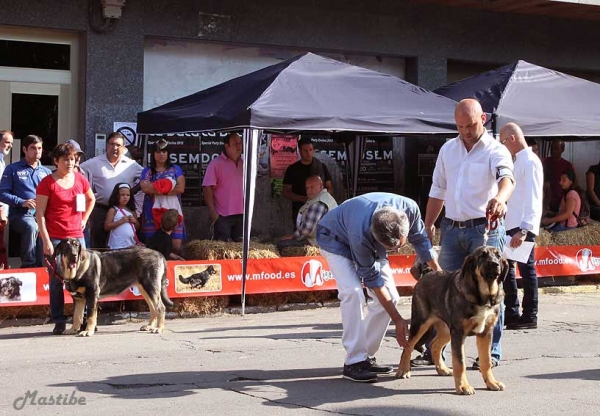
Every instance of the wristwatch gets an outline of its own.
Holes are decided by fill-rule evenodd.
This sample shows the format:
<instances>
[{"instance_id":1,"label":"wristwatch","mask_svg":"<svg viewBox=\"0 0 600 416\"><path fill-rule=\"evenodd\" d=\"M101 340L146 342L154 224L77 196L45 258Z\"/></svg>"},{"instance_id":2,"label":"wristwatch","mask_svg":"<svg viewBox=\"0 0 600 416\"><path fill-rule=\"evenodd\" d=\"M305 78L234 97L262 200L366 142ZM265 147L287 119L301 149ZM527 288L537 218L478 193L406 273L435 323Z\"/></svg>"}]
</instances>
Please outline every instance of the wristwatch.
<instances>
[{"instance_id":1,"label":"wristwatch","mask_svg":"<svg viewBox=\"0 0 600 416\"><path fill-rule=\"evenodd\" d=\"M523 236L526 236L528 234L528 230L524 229L521 229L520 232Z\"/></svg>"}]
</instances>

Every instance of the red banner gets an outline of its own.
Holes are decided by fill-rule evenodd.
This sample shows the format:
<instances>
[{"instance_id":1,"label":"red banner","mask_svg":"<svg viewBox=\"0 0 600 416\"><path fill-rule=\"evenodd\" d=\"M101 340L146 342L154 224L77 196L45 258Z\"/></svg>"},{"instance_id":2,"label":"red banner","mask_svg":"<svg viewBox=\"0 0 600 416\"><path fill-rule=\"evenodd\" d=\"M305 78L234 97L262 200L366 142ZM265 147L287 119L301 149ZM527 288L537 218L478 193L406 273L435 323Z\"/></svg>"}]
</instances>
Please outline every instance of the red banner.
<instances>
[{"instance_id":1,"label":"red banner","mask_svg":"<svg viewBox=\"0 0 600 416\"><path fill-rule=\"evenodd\" d=\"M324 257L288 257L275 259L250 259L248 264L246 292L249 294L336 289L335 281ZM241 260L216 260L212 261L168 261L168 293L171 298L199 296L234 295L241 293L242 278L241 271ZM600 246L556 246L536 248L536 269L538 277L583 275L600 273ZM47 305L49 301L48 288L48 274L45 268L13 269L0 271L0 306L39 305ZM409 271L414 261L415 255L390 256L390 264L397 286L414 286L415 282ZM135 286L115 297L104 298L103 301L126 300L139 300L143 299ZM65 300L71 302L71 296L66 293Z\"/></svg>"}]
</instances>

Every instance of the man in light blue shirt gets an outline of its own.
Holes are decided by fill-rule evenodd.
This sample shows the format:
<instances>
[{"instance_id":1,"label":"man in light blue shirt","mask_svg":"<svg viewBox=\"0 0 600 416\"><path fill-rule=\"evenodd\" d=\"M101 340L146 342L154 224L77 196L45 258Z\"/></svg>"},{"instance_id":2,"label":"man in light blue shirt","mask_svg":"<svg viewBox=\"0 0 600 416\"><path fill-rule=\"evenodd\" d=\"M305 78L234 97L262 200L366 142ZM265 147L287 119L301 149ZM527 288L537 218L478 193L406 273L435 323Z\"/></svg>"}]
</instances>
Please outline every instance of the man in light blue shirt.
<instances>
[{"instance_id":1,"label":"man in light blue shirt","mask_svg":"<svg viewBox=\"0 0 600 416\"><path fill-rule=\"evenodd\" d=\"M420 258L434 270L441 270L434 255L416 202L404 197L387 193L369 193L346 201L323 216L317 226L317 242L336 281L339 294L343 329L342 342L347 353L343 373L344 378L359 382L372 382L377 380L377 374L392 373L392 367L378 365L375 358L391 319L395 324L397 341L401 347L407 346L408 325L395 308L399 297L388 260L388 252L396 251L408 241L412 244ZM365 300L362 284L376 297L367 305L367 315L363 311Z\"/></svg>"},{"instance_id":2,"label":"man in light blue shirt","mask_svg":"<svg viewBox=\"0 0 600 416\"><path fill-rule=\"evenodd\" d=\"M20 234L21 240L20 248L21 268L42 267L42 255L41 242L38 238L39 230L35 217L36 203L36 189L41 180L52 173L49 169L41 165L40 160L42 153L42 139L34 135L28 135L23 140L22 144L25 157L19 161L9 165L5 169L0 182L0 202L7 204L10 208L9 215L9 223L13 230Z\"/></svg>"}]
</instances>

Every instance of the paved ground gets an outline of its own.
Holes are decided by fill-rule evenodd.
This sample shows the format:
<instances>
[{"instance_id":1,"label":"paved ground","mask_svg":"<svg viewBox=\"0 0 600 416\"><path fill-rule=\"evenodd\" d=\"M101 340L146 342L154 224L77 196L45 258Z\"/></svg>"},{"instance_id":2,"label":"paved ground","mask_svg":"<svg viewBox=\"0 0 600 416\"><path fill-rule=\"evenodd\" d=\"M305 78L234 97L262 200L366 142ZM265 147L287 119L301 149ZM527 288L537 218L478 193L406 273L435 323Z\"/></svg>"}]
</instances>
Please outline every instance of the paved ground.
<instances>
[{"instance_id":1,"label":"paved ground","mask_svg":"<svg viewBox=\"0 0 600 416\"><path fill-rule=\"evenodd\" d=\"M410 380L397 380L390 376L381 377L379 383L367 385L350 382L340 378L344 354L340 341L341 329L339 307L258 314L234 315L197 319L168 320L165 334L158 335L136 332L141 324L130 322L100 327L101 332L90 338L50 336L52 325L0 328L3 373L0 384L0 414L115 414L292 415L528 415L598 415L600 411L600 292L594 287L575 293L542 294L540 301L540 324L537 330L504 332L504 360L494 373L508 388L503 392L488 392L478 372L469 371L468 376L477 393L472 397L455 396L452 377L438 377L432 368L416 368ZM401 353L390 331L378 355L378 361L396 365ZM85 405L32 405L29 398L21 411L15 410L14 405L21 406L27 391L36 392L36 401L85 401ZM466 352L470 362L475 355L474 339L468 339ZM403 315L409 315L409 298L398 307Z\"/></svg>"}]
</instances>

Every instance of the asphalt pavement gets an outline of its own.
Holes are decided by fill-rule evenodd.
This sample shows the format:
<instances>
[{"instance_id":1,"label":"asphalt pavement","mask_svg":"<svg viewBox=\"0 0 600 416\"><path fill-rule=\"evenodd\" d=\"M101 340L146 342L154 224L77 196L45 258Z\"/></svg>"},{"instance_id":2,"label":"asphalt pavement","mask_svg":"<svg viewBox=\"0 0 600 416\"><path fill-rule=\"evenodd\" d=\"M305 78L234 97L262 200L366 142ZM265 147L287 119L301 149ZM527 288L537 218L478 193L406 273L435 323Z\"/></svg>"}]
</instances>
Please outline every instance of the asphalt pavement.
<instances>
[{"instance_id":1,"label":"asphalt pavement","mask_svg":"<svg viewBox=\"0 0 600 416\"><path fill-rule=\"evenodd\" d=\"M433 367L415 368L410 379L397 381L393 375L383 376L374 384L355 383L341 378L344 352L341 342L340 310L336 304L318 308L189 319L169 319L164 334L139 333L142 322L123 320L111 325L100 326L100 332L90 338L51 335L52 325L19 326L0 329L2 365L0 414L52 414L105 415L109 414L292 415L595 415L600 414L600 292L596 286L587 286L576 290L546 288L540 296L539 329L503 332L503 361L494 371L495 377L506 384L506 390L501 392L488 391L478 371L468 371L467 376L477 392L474 396L456 396L452 377L437 376ZM401 352L394 339L391 327L377 357L380 363L397 365ZM476 357L475 339L468 338L465 350L469 364ZM399 307L401 314L410 316L410 298L404 297Z\"/></svg>"}]
</instances>

